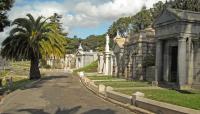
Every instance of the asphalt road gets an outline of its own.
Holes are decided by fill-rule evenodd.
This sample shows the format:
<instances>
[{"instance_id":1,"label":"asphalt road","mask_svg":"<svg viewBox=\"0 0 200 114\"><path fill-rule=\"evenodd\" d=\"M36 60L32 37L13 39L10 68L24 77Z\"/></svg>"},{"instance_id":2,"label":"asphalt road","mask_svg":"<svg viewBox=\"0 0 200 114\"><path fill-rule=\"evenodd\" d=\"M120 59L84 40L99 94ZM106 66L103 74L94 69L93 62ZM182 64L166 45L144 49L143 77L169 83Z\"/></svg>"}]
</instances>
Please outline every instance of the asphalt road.
<instances>
[{"instance_id":1,"label":"asphalt road","mask_svg":"<svg viewBox=\"0 0 200 114\"><path fill-rule=\"evenodd\" d=\"M32 86L27 88L18 90L12 93L5 97L5 98L0 106L0 114L131 114L133 113L128 110L123 108L109 102L103 100L98 97L92 93L83 86L82 85L79 80L78 77L70 75L69 73L65 72L52 72L54 73L49 73L48 76L44 77L43 79Z\"/></svg>"}]
</instances>

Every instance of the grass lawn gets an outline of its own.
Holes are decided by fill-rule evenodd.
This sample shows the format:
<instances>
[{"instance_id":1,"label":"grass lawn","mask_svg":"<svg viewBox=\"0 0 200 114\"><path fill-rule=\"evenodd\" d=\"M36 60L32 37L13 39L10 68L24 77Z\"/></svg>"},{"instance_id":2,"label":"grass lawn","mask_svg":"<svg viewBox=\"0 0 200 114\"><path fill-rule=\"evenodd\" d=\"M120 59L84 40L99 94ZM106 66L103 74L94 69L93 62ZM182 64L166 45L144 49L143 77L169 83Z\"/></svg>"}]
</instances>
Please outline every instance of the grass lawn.
<instances>
[{"instance_id":1,"label":"grass lawn","mask_svg":"<svg viewBox=\"0 0 200 114\"><path fill-rule=\"evenodd\" d=\"M13 86L10 90L13 91L20 88L25 86L27 84L31 82L33 82L33 80L29 80L28 78L18 77L13 77ZM10 89L8 87L5 81L3 83L3 90L6 91Z\"/></svg>"},{"instance_id":2,"label":"grass lawn","mask_svg":"<svg viewBox=\"0 0 200 114\"><path fill-rule=\"evenodd\" d=\"M109 76L87 76L89 79L94 80L111 80L120 79L115 77Z\"/></svg>"},{"instance_id":3,"label":"grass lawn","mask_svg":"<svg viewBox=\"0 0 200 114\"><path fill-rule=\"evenodd\" d=\"M88 76L88 78L95 81L96 80L103 80L101 81L97 81L94 83L98 85L100 84L104 84L104 85L113 87L115 90L116 91L129 95L131 95L136 92L139 91L144 93L146 98L173 104L177 105L194 109L200 110L200 91L197 91L193 90L190 92L179 92L179 91L162 88L155 88L151 86L148 82L134 81L116 81L117 79L121 79L110 76ZM110 80L116 80L114 81L108 81Z\"/></svg>"},{"instance_id":4,"label":"grass lawn","mask_svg":"<svg viewBox=\"0 0 200 114\"><path fill-rule=\"evenodd\" d=\"M99 81L101 82L96 82L94 83L98 85L99 84L103 84L107 86L110 86L114 88L124 88L129 87L127 88L134 87L149 87L150 86L147 82L143 82L131 81Z\"/></svg>"},{"instance_id":5,"label":"grass lawn","mask_svg":"<svg viewBox=\"0 0 200 114\"><path fill-rule=\"evenodd\" d=\"M81 72L80 71L91 73L89 72L97 72L98 64L98 63L99 62L95 61L90 64L82 68L80 68L76 70L74 70L75 74L77 72Z\"/></svg>"},{"instance_id":6,"label":"grass lawn","mask_svg":"<svg viewBox=\"0 0 200 114\"><path fill-rule=\"evenodd\" d=\"M11 65L12 67L10 75L13 75L11 74L15 75L24 76L28 76L29 75L30 65L30 61L17 61L15 62L11 62Z\"/></svg>"},{"instance_id":7,"label":"grass lawn","mask_svg":"<svg viewBox=\"0 0 200 114\"><path fill-rule=\"evenodd\" d=\"M30 65L30 62L28 61L17 61L15 62L10 62L12 68L10 69L12 70L6 70L1 72L0 74L0 78L3 78L12 76L13 80L13 88L10 90L13 91L17 89L22 87L28 83L32 82L32 80L29 80L28 77ZM3 83L3 91L7 91L9 89L7 84L6 84L5 80L1 83Z\"/></svg>"},{"instance_id":8,"label":"grass lawn","mask_svg":"<svg viewBox=\"0 0 200 114\"><path fill-rule=\"evenodd\" d=\"M11 65L14 67L25 67L23 68L27 67L26 68L28 67L29 69L30 65L30 61L13 61L15 62L11 62Z\"/></svg>"},{"instance_id":9,"label":"grass lawn","mask_svg":"<svg viewBox=\"0 0 200 114\"><path fill-rule=\"evenodd\" d=\"M194 91L190 93L182 93L175 90L163 89L142 89L136 88L134 89L117 90L116 91L126 94L131 95L136 92L139 91L144 93L146 98L152 99L155 100L169 103L185 107L196 109L200 110L200 92L196 91Z\"/></svg>"}]
</instances>

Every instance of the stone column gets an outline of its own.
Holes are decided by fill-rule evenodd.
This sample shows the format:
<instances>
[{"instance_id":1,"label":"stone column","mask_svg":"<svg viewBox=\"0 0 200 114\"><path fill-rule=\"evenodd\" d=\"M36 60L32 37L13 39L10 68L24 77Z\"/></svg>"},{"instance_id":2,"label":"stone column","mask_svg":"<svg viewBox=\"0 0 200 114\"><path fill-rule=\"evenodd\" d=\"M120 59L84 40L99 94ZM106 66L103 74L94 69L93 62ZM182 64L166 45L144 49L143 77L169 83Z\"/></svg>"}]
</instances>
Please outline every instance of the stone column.
<instances>
[{"instance_id":1,"label":"stone column","mask_svg":"<svg viewBox=\"0 0 200 114\"><path fill-rule=\"evenodd\" d=\"M163 70L163 44L161 40L157 40L156 45L156 67L155 71L156 69L155 74L155 80L157 84L160 80L161 82L161 77L163 73L162 74Z\"/></svg>"},{"instance_id":2,"label":"stone column","mask_svg":"<svg viewBox=\"0 0 200 114\"><path fill-rule=\"evenodd\" d=\"M109 53L107 52L105 52L105 67L104 65L105 68L104 75L109 75Z\"/></svg>"},{"instance_id":3,"label":"stone column","mask_svg":"<svg viewBox=\"0 0 200 114\"><path fill-rule=\"evenodd\" d=\"M186 50L187 46L186 45L186 39L182 38L183 39L179 39L178 42L178 76L180 89L182 89L183 86L186 85L187 81L187 66L186 57L187 59Z\"/></svg>"},{"instance_id":4,"label":"stone column","mask_svg":"<svg viewBox=\"0 0 200 114\"><path fill-rule=\"evenodd\" d=\"M110 58L110 75L113 75L113 55L111 53Z\"/></svg>"},{"instance_id":5,"label":"stone column","mask_svg":"<svg viewBox=\"0 0 200 114\"><path fill-rule=\"evenodd\" d=\"M116 54L114 59L115 63L115 76L117 76L118 70L117 59Z\"/></svg>"},{"instance_id":6,"label":"stone column","mask_svg":"<svg viewBox=\"0 0 200 114\"><path fill-rule=\"evenodd\" d=\"M81 55L80 64L80 69L82 66L83 68L85 64L84 61L85 58L84 55Z\"/></svg>"},{"instance_id":7,"label":"stone column","mask_svg":"<svg viewBox=\"0 0 200 114\"><path fill-rule=\"evenodd\" d=\"M105 55L105 67L104 65L105 68L104 73L105 75L109 75L109 58L110 54L109 45L109 37L107 33L106 38L106 43L104 57Z\"/></svg>"},{"instance_id":8,"label":"stone column","mask_svg":"<svg viewBox=\"0 0 200 114\"><path fill-rule=\"evenodd\" d=\"M188 50L188 85L192 85L193 81L193 74L194 70L193 72L194 61L193 63L194 59L194 51L193 47L192 38L189 38L188 43L188 48L187 46Z\"/></svg>"},{"instance_id":9,"label":"stone column","mask_svg":"<svg viewBox=\"0 0 200 114\"><path fill-rule=\"evenodd\" d=\"M166 41L165 44L165 46L163 46L163 65L164 63L163 68L163 79L166 83L167 82L169 81L169 77L170 67L171 66L170 63L171 65L169 58L170 60L170 49L169 42Z\"/></svg>"}]
</instances>

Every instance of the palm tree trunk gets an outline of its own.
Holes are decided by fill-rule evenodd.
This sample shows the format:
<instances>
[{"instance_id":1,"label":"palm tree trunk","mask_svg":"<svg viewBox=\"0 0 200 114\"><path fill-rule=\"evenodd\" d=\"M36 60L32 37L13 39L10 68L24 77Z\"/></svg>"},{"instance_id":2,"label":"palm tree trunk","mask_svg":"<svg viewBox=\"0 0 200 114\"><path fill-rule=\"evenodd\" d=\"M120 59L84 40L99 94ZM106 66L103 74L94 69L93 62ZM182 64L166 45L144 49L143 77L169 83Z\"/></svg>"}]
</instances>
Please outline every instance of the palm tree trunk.
<instances>
[{"instance_id":1,"label":"palm tree trunk","mask_svg":"<svg viewBox=\"0 0 200 114\"><path fill-rule=\"evenodd\" d=\"M39 69L39 65L38 67L39 63L39 59L35 58L32 58L31 61L30 74L30 80L34 79L38 79L41 78L40 70Z\"/></svg>"}]
</instances>

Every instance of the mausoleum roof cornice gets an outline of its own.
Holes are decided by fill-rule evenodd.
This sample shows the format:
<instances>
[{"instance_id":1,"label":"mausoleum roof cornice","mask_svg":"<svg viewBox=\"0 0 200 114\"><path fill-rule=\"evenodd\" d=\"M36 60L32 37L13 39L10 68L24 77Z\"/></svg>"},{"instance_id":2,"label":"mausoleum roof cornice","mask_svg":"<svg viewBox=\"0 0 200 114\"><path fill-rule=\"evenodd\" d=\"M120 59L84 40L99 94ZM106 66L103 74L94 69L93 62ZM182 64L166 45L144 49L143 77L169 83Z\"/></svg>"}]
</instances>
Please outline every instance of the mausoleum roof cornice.
<instances>
[{"instance_id":1,"label":"mausoleum roof cornice","mask_svg":"<svg viewBox=\"0 0 200 114\"><path fill-rule=\"evenodd\" d=\"M191 22L200 23L200 12L196 12L192 11L184 10L169 8L168 8L164 10L163 10L161 14L156 18L153 24L154 28L168 24L172 24L176 22Z\"/></svg>"}]
</instances>

